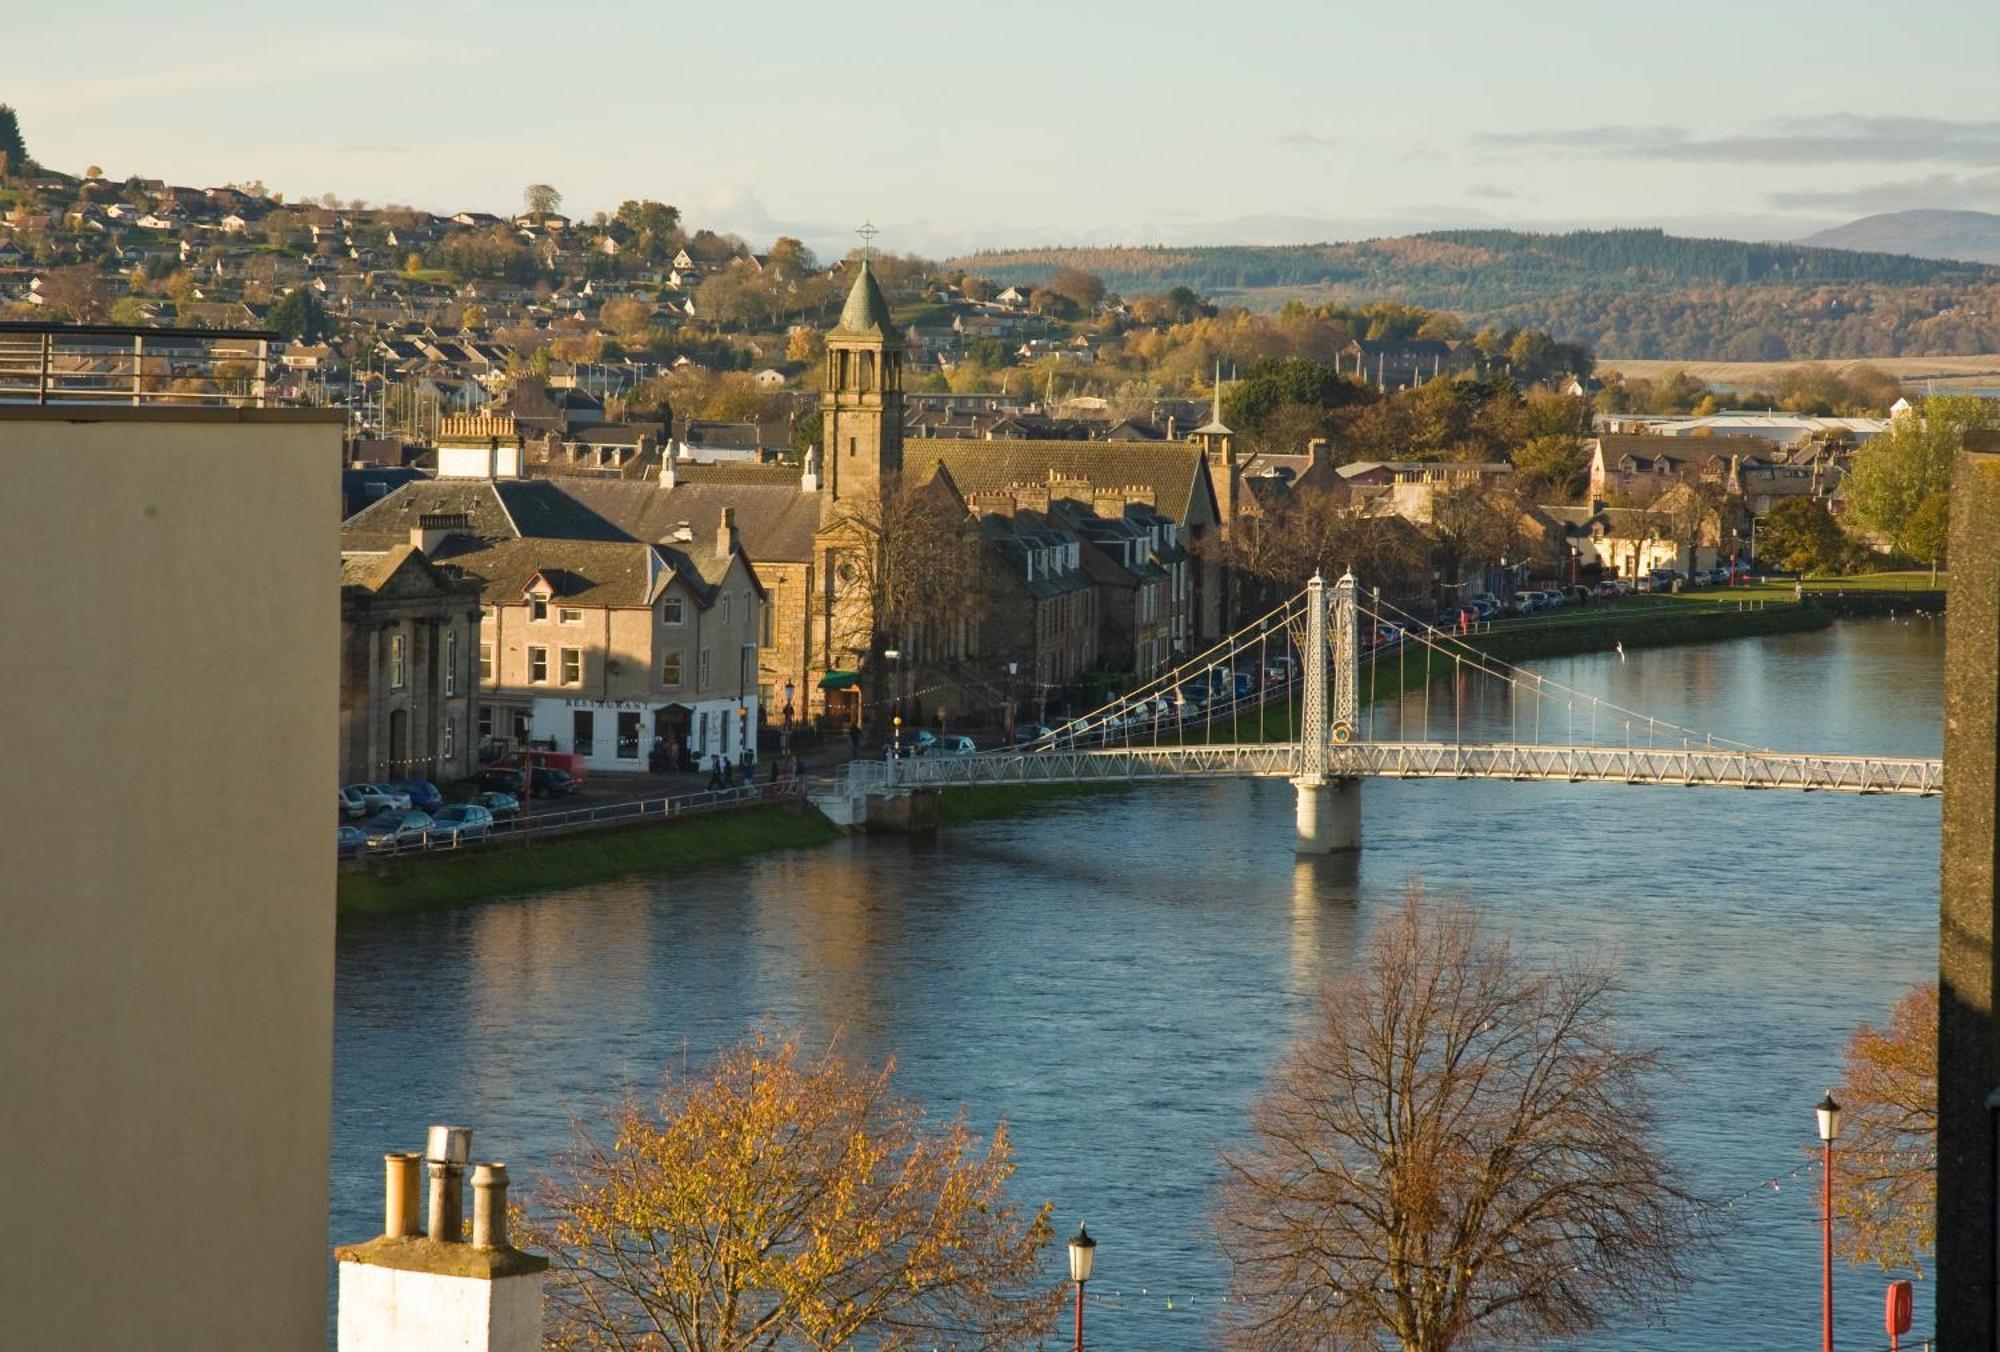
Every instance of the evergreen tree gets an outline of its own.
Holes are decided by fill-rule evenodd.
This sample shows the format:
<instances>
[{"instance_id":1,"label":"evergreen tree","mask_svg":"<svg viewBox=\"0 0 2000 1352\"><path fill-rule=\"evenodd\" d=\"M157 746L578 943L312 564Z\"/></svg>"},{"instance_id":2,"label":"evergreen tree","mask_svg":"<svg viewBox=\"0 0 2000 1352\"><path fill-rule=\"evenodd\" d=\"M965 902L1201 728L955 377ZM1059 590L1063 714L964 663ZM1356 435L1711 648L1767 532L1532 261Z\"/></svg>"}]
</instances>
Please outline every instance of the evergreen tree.
<instances>
[{"instance_id":1,"label":"evergreen tree","mask_svg":"<svg viewBox=\"0 0 2000 1352\"><path fill-rule=\"evenodd\" d=\"M12 173L25 172L32 163L27 151L19 126L17 114L10 105L0 103L0 176Z\"/></svg>"},{"instance_id":2,"label":"evergreen tree","mask_svg":"<svg viewBox=\"0 0 2000 1352\"><path fill-rule=\"evenodd\" d=\"M317 341L329 334L331 326L324 308L310 289L302 286L291 291L266 313L265 322L269 328L286 338L307 341Z\"/></svg>"}]
</instances>

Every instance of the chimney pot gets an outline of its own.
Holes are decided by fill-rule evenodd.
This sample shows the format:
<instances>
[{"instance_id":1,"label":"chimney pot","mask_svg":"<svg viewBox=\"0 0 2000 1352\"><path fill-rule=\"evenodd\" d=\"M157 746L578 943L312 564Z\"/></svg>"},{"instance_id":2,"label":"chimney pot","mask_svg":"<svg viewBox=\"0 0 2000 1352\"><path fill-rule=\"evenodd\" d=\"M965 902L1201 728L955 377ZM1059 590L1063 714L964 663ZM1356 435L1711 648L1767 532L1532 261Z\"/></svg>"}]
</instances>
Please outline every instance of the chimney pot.
<instances>
[{"instance_id":1,"label":"chimney pot","mask_svg":"<svg viewBox=\"0 0 2000 1352\"><path fill-rule=\"evenodd\" d=\"M386 1175L384 1235L389 1238L408 1238L417 1234L418 1186L418 1167L421 1156L416 1152L390 1152L385 1155L385 1171Z\"/></svg>"},{"instance_id":2,"label":"chimney pot","mask_svg":"<svg viewBox=\"0 0 2000 1352\"><path fill-rule=\"evenodd\" d=\"M464 1170L468 1161L471 1132L469 1128L434 1124L429 1130L425 1160L429 1178L429 1209L427 1233L431 1240L443 1243L462 1243Z\"/></svg>"},{"instance_id":3,"label":"chimney pot","mask_svg":"<svg viewBox=\"0 0 2000 1352\"><path fill-rule=\"evenodd\" d=\"M508 1179L505 1163L489 1162L475 1166L472 1177L474 1193L473 1246L484 1249L502 1249L510 1247L507 1230L507 1195Z\"/></svg>"}]
</instances>

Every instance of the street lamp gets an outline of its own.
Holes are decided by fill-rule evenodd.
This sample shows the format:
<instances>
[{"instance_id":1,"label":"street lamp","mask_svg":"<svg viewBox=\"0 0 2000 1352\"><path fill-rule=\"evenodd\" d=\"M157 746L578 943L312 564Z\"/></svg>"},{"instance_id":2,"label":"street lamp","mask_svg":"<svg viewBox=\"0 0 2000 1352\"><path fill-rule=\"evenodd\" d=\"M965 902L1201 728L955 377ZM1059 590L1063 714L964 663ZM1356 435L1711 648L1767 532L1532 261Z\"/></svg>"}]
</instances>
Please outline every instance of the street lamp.
<instances>
[{"instance_id":1,"label":"street lamp","mask_svg":"<svg viewBox=\"0 0 2000 1352\"><path fill-rule=\"evenodd\" d=\"M796 687L792 681L787 680L783 688L784 703L783 710L786 731L790 732L794 728L795 715L794 700Z\"/></svg>"},{"instance_id":2,"label":"street lamp","mask_svg":"<svg viewBox=\"0 0 2000 1352\"><path fill-rule=\"evenodd\" d=\"M1829 1091L1815 1107L1818 1133L1823 1144L1822 1241L1822 1352L1833 1352L1832 1284L1833 1144L1839 1130L1841 1109Z\"/></svg>"},{"instance_id":3,"label":"street lamp","mask_svg":"<svg viewBox=\"0 0 2000 1352\"><path fill-rule=\"evenodd\" d=\"M1089 1236L1085 1227L1081 1223L1078 1230L1068 1243L1071 1277L1076 1287L1074 1327L1074 1352L1084 1352L1083 1311L1084 1289L1092 1274L1096 1241Z\"/></svg>"}]
</instances>

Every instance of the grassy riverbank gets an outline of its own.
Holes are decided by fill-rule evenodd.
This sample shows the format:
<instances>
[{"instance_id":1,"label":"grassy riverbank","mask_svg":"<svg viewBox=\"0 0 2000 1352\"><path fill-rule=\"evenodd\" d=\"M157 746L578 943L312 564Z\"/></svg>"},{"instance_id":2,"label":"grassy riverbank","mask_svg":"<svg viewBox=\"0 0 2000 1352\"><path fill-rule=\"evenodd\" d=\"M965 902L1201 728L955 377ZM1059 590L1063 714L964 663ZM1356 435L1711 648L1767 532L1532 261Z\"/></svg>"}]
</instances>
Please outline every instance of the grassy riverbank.
<instances>
[{"instance_id":1,"label":"grassy riverbank","mask_svg":"<svg viewBox=\"0 0 2000 1352\"><path fill-rule=\"evenodd\" d=\"M338 915L349 918L455 906L502 896L549 890L634 874L673 872L727 862L778 849L816 846L838 838L839 832L815 812L799 806L773 805L605 831L545 838L461 853L413 856L381 863L381 871L342 873L338 883Z\"/></svg>"}]
</instances>

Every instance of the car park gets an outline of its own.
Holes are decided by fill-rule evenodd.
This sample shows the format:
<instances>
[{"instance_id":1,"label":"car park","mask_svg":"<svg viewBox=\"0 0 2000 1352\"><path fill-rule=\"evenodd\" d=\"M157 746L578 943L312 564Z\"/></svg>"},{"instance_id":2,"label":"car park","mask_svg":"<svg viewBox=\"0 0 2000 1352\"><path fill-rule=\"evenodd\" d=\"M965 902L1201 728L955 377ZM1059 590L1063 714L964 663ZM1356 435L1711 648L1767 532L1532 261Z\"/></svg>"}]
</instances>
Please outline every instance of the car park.
<instances>
[{"instance_id":1,"label":"car park","mask_svg":"<svg viewBox=\"0 0 2000 1352\"><path fill-rule=\"evenodd\" d=\"M366 838L366 847L371 850L392 849L424 841L431 828L432 820L428 813L410 809L397 809L380 812L363 824L361 828Z\"/></svg>"},{"instance_id":2,"label":"car park","mask_svg":"<svg viewBox=\"0 0 2000 1352\"><path fill-rule=\"evenodd\" d=\"M1025 745L1052 739L1054 735L1053 730L1042 724L1036 723L1018 724L1014 729L1011 740L1017 745Z\"/></svg>"},{"instance_id":3,"label":"car park","mask_svg":"<svg viewBox=\"0 0 2000 1352\"><path fill-rule=\"evenodd\" d=\"M338 791L338 807L339 815L344 818L357 819L368 815L368 804L359 786L349 785L341 787Z\"/></svg>"},{"instance_id":4,"label":"car park","mask_svg":"<svg viewBox=\"0 0 2000 1352\"><path fill-rule=\"evenodd\" d=\"M442 808L433 818L433 836L455 839L481 838L490 833L494 825L494 815L484 806L470 803L461 803Z\"/></svg>"},{"instance_id":5,"label":"car park","mask_svg":"<svg viewBox=\"0 0 2000 1352\"><path fill-rule=\"evenodd\" d=\"M528 787L525 772L517 767L492 767L482 773L479 781L482 789L504 793L518 798L525 796Z\"/></svg>"},{"instance_id":6,"label":"car park","mask_svg":"<svg viewBox=\"0 0 2000 1352\"><path fill-rule=\"evenodd\" d=\"M361 828L348 824L340 824L337 828L337 858L349 858L360 854L366 845L366 834Z\"/></svg>"}]
</instances>

